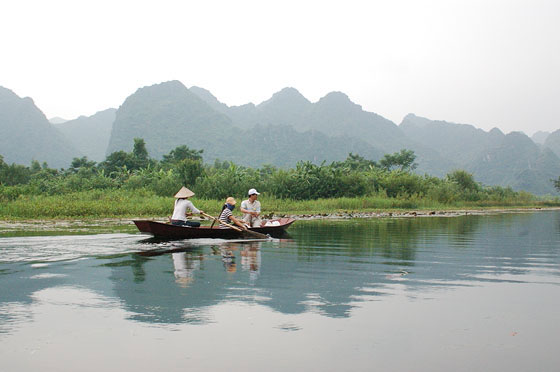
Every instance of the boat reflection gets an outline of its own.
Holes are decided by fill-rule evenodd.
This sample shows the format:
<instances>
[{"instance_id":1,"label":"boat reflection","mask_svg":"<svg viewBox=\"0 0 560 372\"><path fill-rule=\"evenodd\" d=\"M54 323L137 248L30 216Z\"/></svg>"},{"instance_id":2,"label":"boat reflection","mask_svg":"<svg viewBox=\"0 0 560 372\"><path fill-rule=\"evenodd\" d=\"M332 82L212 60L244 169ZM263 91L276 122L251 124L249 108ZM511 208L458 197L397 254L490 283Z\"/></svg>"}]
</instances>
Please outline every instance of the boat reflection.
<instances>
[{"instance_id":1,"label":"boat reflection","mask_svg":"<svg viewBox=\"0 0 560 372\"><path fill-rule=\"evenodd\" d=\"M179 252L171 253L173 261L175 281L178 285L185 288L194 281L194 271L199 270L201 265L201 261L205 258L202 254L195 255L182 251L184 252Z\"/></svg>"}]
</instances>

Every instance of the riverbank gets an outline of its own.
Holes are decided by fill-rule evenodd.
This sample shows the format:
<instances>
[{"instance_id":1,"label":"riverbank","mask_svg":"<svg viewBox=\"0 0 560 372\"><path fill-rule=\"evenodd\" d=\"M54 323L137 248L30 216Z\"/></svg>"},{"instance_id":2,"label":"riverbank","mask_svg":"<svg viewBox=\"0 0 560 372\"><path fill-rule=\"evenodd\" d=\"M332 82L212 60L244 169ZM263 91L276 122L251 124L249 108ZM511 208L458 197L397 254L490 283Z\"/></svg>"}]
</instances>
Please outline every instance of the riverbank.
<instances>
[{"instance_id":1,"label":"riverbank","mask_svg":"<svg viewBox=\"0 0 560 372\"><path fill-rule=\"evenodd\" d=\"M109 218L152 218L156 216L164 218L172 213L174 199L170 197L163 197L144 192L132 192L124 190L110 190L103 192L98 190L89 192L78 192L61 195L21 195L13 200L9 199L0 200L0 220L31 220L72 219L97 220ZM268 216L290 215L303 216L355 215L364 214L371 216L381 213L400 215L414 211L421 214L441 211L449 213L459 210L475 210L560 207L560 199L551 197L547 199L540 198L527 194L520 194L515 197L472 201L456 200L443 203L424 196L402 197L391 198L384 195L376 195L305 200L282 199L264 195L259 196L263 209L263 213ZM200 199L196 197L191 200L198 208L212 215L218 215L224 200Z\"/></svg>"},{"instance_id":2,"label":"riverbank","mask_svg":"<svg viewBox=\"0 0 560 372\"><path fill-rule=\"evenodd\" d=\"M116 233L131 233L138 232L132 220L139 219L148 219L161 222L167 222L167 217L152 217L141 216L137 217L95 219L91 218L53 219L34 219L0 220L0 237L29 235L70 234ZM440 210L412 210L358 211L342 211L331 213L301 214L267 214L265 218L291 217L301 221L318 220L343 220L355 218L412 218L435 217L455 217L471 215L486 215L510 213L530 213L542 211L560 210L560 206L556 207L495 208L460 209ZM203 225L207 221L209 220L202 220Z\"/></svg>"}]
</instances>

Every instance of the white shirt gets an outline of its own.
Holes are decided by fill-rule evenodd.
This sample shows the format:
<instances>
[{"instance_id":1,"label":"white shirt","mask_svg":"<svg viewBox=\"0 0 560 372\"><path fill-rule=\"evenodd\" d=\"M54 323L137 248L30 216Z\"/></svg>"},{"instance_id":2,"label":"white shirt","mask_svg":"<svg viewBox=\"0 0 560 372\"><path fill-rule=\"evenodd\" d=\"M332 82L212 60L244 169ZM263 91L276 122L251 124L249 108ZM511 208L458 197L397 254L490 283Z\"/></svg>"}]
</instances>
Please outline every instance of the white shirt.
<instances>
[{"instance_id":1,"label":"white shirt","mask_svg":"<svg viewBox=\"0 0 560 372\"><path fill-rule=\"evenodd\" d=\"M188 207L194 214L199 214L200 212L193 204L192 202L187 199L178 199L175 201L175 205L172 217L171 219L173 220L177 220L186 221L186 211Z\"/></svg>"},{"instance_id":2,"label":"white shirt","mask_svg":"<svg viewBox=\"0 0 560 372\"><path fill-rule=\"evenodd\" d=\"M242 208L251 212L258 212L260 215L261 209L261 205L259 201L257 200L256 200L252 203L251 204L250 200L244 200L241 204L241 208Z\"/></svg>"}]
</instances>

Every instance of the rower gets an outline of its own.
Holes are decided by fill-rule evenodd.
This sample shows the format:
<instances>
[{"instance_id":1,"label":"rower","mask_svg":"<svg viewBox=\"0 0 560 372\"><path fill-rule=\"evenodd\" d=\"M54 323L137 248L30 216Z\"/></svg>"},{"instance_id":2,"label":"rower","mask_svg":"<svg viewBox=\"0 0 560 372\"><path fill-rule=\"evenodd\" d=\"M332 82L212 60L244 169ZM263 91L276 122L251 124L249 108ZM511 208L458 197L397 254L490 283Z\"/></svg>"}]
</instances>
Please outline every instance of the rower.
<instances>
[{"instance_id":1,"label":"rower","mask_svg":"<svg viewBox=\"0 0 560 372\"><path fill-rule=\"evenodd\" d=\"M176 200L175 201L173 214L171 218L171 224L179 226L200 227L200 222L188 221L187 218L187 208L193 213L198 215L204 212L198 209L188 199L196 194L184 186L175 195Z\"/></svg>"}]
</instances>

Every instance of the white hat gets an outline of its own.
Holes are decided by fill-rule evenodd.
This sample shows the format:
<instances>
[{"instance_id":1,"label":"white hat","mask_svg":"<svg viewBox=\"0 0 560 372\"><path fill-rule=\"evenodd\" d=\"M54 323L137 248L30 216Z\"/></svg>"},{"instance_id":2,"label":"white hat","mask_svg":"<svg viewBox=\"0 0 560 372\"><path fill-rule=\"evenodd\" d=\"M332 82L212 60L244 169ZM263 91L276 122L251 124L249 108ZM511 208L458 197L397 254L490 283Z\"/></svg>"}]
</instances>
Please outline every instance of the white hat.
<instances>
[{"instance_id":1,"label":"white hat","mask_svg":"<svg viewBox=\"0 0 560 372\"><path fill-rule=\"evenodd\" d=\"M177 198L187 198L191 197L195 195L194 192L183 186L177 193L174 197Z\"/></svg>"},{"instance_id":2,"label":"white hat","mask_svg":"<svg viewBox=\"0 0 560 372\"><path fill-rule=\"evenodd\" d=\"M256 189L253 188L249 190L248 193L249 196L254 195L252 194L260 195L259 191L258 193Z\"/></svg>"}]
</instances>

